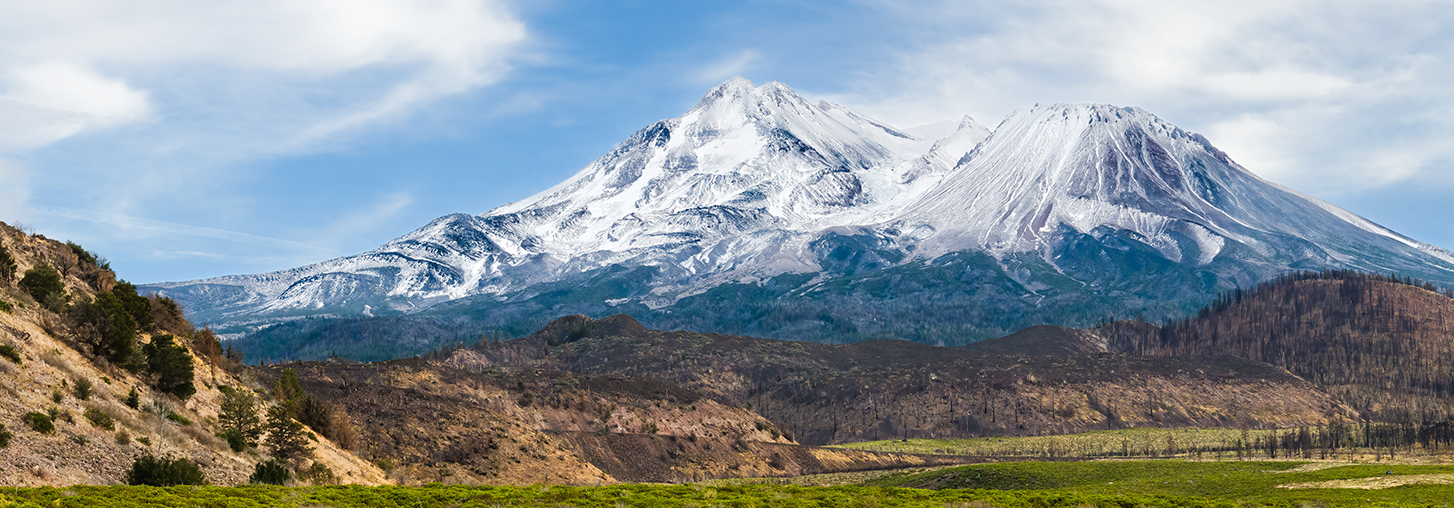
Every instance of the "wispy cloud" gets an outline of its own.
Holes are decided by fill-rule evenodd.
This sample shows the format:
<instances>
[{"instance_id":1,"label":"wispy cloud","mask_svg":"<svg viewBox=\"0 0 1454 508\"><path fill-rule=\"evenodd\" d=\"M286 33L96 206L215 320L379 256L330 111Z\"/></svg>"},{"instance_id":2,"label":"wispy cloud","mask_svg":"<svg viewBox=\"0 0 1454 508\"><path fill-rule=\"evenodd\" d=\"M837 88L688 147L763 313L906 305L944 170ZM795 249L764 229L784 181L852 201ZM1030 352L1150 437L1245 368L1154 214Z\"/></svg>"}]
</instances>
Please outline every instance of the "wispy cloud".
<instances>
[{"instance_id":1,"label":"wispy cloud","mask_svg":"<svg viewBox=\"0 0 1454 508\"><path fill-rule=\"evenodd\" d=\"M211 146L242 145L251 150L302 150L356 127L396 117L434 99L490 84L508 70L513 49L526 35L524 27L496 0L442 0L426 2L395 2L383 0L287 0L192 2L169 0L108 1L97 0L0 3L0 97L0 115L25 118L24 124L6 121L0 129L0 150L32 148L85 132L151 119L160 124L154 135L193 130L202 122L234 126L229 129L207 129Z\"/></svg>"},{"instance_id":2,"label":"wispy cloud","mask_svg":"<svg viewBox=\"0 0 1454 508\"><path fill-rule=\"evenodd\" d=\"M870 115L903 125L915 125L967 112L990 126L1015 108L1038 102L1101 102L1141 106L1183 127L1202 131L1241 163L1265 177L1316 193L1333 194L1423 177L1454 161L1454 9L1447 2L1270 2L1251 0L1175 2L1041 0L1008 4L996 2L943 2L935 6L882 3L877 13L913 34L889 67L860 71L855 84L829 100L862 106Z\"/></svg>"},{"instance_id":3,"label":"wispy cloud","mask_svg":"<svg viewBox=\"0 0 1454 508\"><path fill-rule=\"evenodd\" d=\"M313 252L327 252L325 248L297 242L226 230L194 226L94 211L52 206L31 206L30 209L43 215L59 218L103 224L131 230L151 231L170 234L219 239L248 244L295 250L301 250Z\"/></svg>"}]
</instances>

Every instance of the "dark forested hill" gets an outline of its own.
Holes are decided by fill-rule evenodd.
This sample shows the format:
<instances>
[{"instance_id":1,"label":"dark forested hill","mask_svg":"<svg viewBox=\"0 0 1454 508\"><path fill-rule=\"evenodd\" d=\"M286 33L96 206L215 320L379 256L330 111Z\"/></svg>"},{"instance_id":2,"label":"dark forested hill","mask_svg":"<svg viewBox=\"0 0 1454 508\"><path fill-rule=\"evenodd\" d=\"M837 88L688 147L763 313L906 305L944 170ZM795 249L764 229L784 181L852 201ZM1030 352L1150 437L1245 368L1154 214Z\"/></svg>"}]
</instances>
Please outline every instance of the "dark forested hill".
<instances>
[{"instance_id":1,"label":"dark forested hill","mask_svg":"<svg viewBox=\"0 0 1454 508\"><path fill-rule=\"evenodd\" d=\"M1174 357L1189 355L1233 355L1283 367L1352 405L1370 420L1393 422L1444 422L1454 418L1454 302L1448 291L1411 279L1342 271L1290 274L1246 290L1225 295L1196 316L1157 327L1139 323L1117 322L1094 329L1116 350L1139 355Z\"/></svg>"}]
</instances>

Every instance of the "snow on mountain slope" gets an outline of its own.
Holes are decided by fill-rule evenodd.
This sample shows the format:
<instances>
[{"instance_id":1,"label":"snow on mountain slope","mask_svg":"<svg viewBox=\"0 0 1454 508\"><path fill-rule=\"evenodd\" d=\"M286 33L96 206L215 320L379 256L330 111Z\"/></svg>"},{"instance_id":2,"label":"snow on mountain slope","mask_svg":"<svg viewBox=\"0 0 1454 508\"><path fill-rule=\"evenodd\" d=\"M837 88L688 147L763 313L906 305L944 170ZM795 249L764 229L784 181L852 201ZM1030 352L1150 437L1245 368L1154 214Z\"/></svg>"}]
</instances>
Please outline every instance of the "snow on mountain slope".
<instances>
[{"instance_id":1,"label":"snow on mountain slope","mask_svg":"<svg viewBox=\"0 0 1454 508\"><path fill-rule=\"evenodd\" d=\"M214 309L226 318L265 313L302 314L322 309L346 314L372 312L383 306L404 312L440 301L481 293L497 294L613 263L660 266L675 277L693 279L748 265L773 265L780 271L815 270L813 256L801 251L808 234L835 226L878 222L893 216L940 180L988 131L967 116L951 129L927 129L947 134L943 139L918 138L829 102L809 103L784 84L773 82L758 87L736 77L710 91L682 117L655 122L567 180L535 196L474 216L459 214L442 217L371 252L271 274L236 276L151 286L198 309Z\"/></svg>"},{"instance_id":2,"label":"snow on mountain slope","mask_svg":"<svg viewBox=\"0 0 1454 508\"><path fill-rule=\"evenodd\" d=\"M1242 168L1202 136L1181 130L1140 109L1098 105L1039 105L1015 111L991 133L971 119L913 129L917 136L825 102L810 103L779 82L756 86L738 77L712 90L683 115L649 125L565 181L523 201L500 206L482 215L455 214L443 217L369 252L285 271L146 286L182 302L196 320L229 325L263 324L301 316L368 316L461 306L461 312L488 312L508 303L521 324L546 320L583 297L599 311L628 302L651 312L705 315L756 305L761 298L821 299L829 307L805 320L857 324L833 328L794 327L792 309L733 322L779 322L783 334L821 328L822 338L840 337L854 328L874 330L925 308L960 318L947 329L983 338L996 326L1045 322L1035 316L1072 315L1087 319L1153 306L1166 317L1201 306L1219 291L1252 284L1288 270L1338 268L1401 273L1454 285L1454 254L1387 230L1340 208L1262 180ZM726 283L758 284L787 273L806 274L767 296L746 292L706 298L710 309L677 307ZM648 271L621 283L591 277L618 269ZM870 297L854 286L866 278L879 278ZM998 325L982 326L986 310L1001 309ZM935 330L934 316L916 315L924 330Z\"/></svg>"},{"instance_id":3,"label":"snow on mountain slope","mask_svg":"<svg viewBox=\"0 0 1454 508\"><path fill-rule=\"evenodd\" d=\"M1348 267L1384 271L1415 267L1449 271L1450 252L1411 240L1335 206L1263 180L1242 168L1198 134L1188 133L1138 108L1057 104L1026 107L1011 114L943 183L912 205L892 224L930 254L981 248L1000 253L1034 251L1050 255L1068 228L1083 234L1098 230L1131 231L1170 260L1197 265L1209 265L1230 241L1245 245L1266 261L1286 269L1298 266ZM1404 258L1383 259L1382 252L1396 252Z\"/></svg>"}]
</instances>

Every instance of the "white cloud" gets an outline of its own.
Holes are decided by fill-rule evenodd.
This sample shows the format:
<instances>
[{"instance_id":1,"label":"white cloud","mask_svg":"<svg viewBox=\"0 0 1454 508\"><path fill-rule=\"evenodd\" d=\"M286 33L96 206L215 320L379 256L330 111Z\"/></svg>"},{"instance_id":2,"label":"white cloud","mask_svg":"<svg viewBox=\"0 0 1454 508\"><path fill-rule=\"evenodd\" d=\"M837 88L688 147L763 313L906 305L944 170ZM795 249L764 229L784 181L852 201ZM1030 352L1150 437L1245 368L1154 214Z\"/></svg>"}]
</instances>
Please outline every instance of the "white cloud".
<instances>
[{"instance_id":1,"label":"white cloud","mask_svg":"<svg viewBox=\"0 0 1454 508\"><path fill-rule=\"evenodd\" d=\"M1335 194L1424 177L1454 161L1454 157L1454 5L1437 1L1337 2L1236 0L1187 2L1043 0L1010 4L991 2L947 2L933 8L885 3L880 12L919 34L897 54L889 68L862 72L857 85L828 99L861 107L866 113L898 125L918 125L967 112L990 126L1013 109L1038 102L1097 102L1141 106L1189 130L1199 130L1246 167L1266 177L1314 193Z\"/></svg>"},{"instance_id":2,"label":"white cloud","mask_svg":"<svg viewBox=\"0 0 1454 508\"><path fill-rule=\"evenodd\" d=\"M744 49L713 62L708 63L692 75L698 83L702 83L708 86L715 86L735 76L742 75L747 68L762 57L759 52L749 49Z\"/></svg>"},{"instance_id":3,"label":"white cloud","mask_svg":"<svg viewBox=\"0 0 1454 508\"><path fill-rule=\"evenodd\" d=\"M25 122L5 120L0 128L0 146L33 147L93 129L132 123L154 113L164 127L197 121L238 126L218 136L246 136L247 149L266 149L273 145L297 149L359 125L395 117L420 104L492 83L508 70L513 47L525 37L524 26L494 0L432 0L413 2L378 0L228 0L201 2L178 0L53 0L45 2L9 2L0 4L0 70L9 80L0 85L0 114ZM240 140L211 140L220 146Z\"/></svg>"}]
</instances>

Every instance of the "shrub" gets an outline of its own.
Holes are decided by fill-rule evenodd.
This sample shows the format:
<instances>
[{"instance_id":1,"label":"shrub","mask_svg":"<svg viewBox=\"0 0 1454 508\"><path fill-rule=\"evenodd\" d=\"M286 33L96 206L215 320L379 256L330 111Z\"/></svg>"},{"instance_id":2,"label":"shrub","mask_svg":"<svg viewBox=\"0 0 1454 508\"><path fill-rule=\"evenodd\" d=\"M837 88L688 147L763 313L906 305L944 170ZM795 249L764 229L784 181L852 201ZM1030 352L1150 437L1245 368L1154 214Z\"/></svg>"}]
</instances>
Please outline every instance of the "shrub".
<instances>
[{"instance_id":1,"label":"shrub","mask_svg":"<svg viewBox=\"0 0 1454 508\"><path fill-rule=\"evenodd\" d=\"M217 435L226 441L233 452L241 452L246 449L249 444L247 438L240 432L234 429L229 429Z\"/></svg>"},{"instance_id":2,"label":"shrub","mask_svg":"<svg viewBox=\"0 0 1454 508\"><path fill-rule=\"evenodd\" d=\"M95 426L110 431L115 430L114 421L111 416L94 408L90 408L85 411L83 416Z\"/></svg>"},{"instance_id":3,"label":"shrub","mask_svg":"<svg viewBox=\"0 0 1454 508\"><path fill-rule=\"evenodd\" d=\"M135 387L132 387L127 397L124 402L129 407L133 409L139 409L140 401L139 394Z\"/></svg>"},{"instance_id":4,"label":"shrub","mask_svg":"<svg viewBox=\"0 0 1454 508\"><path fill-rule=\"evenodd\" d=\"M114 439L116 444L121 445L126 445L130 444L131 440L130 435L124 430L122 430L117 432Z\"/></svg>"},{"instance_id":5,"label":"shrub","mask_svg":"<svg viewBox=\"0 0 1454 508\"><path fill-rule=\"evenodd\" d=\"M17 267L12 256L2 243L0 245L0 282L8 283L9 281L13 280Z\"/></svg>"},{"instance_id":6,"label":"shrub","mask_svg":"<svg viewBox=\"0 0 1454 508\"><path fill-rule=\"evenodd\" d=\"M83 378L76 380L73 390L73 395L79 400L84 401L89 400L93 392L93 384L88 379Z\"/></svg>"},{"instance_id":7,"label":"shrub","mask_svg":"<svg viewBox=\"0 0 1454 508\"><path fill-rule=\"evenodd\" d=\"M3 424L0 424L0 448L8 447L9 442L13 438L13 434L7 430Z\"/></svg>"},{"instance_id":8,"label":"shrub","mask_svg":"<svg viewBox=\"0 0 1454 508\"><path fill-rule=\"evenodd\" d=\"M51 417L45 414L37 412L28 412L21 419L33 430L45 434L54 433L55 428Z\"/></svg>"},{"instance_id":9,"label":"shrub","mask_svg":"<svg viewBox=\"0 0 1454 508\"><path fill-rule=\"evenodd\" d=\"M63 400L64 394L58 389L52 392L51 396L51 400L55 403L59 404Z\"/></svg>"},{"instance_id":10,"label":"shrub","mask_svg":"<svg viewBox=\"0 0 1454 508\"><path fill-rule=\"evenodd\" d=\"M300 478L314 485L336 484L339 480L332 470L324 464L316 461L306 470L299 474Z\"/></svg>"},{"instance_id":11,"label":"shrub","mask_svg":"<svg viewBox=\"0 0 1454 508\"><path fill-rule=\"evenodd\" d=\"M154 386L160 391L172 394L184 400L195 394L193 358L184 347L175 345L173 336L169 334L154 336L151 342L144 347L149 369L155 376Z\"/></svg>"},{"instance_id":12,"label":"shrub","mask_svg":"<svg viewBox=\"0 0 1454 508\"><path fill-rule=\"evenodd\" d=\"M13 345L7 344L0 344L0 356L18 365L23 364L22 360L17 349Z\"/></svg>"},{"instance_id":13,"label":"shrub","mask_svg":"<svg viewBox=\"0 0 1454 508\"><path fill-rule=\"evenodd\" d=\"M38 302L44 304L49 296L55 294L64 294L65 290L61 275L52 267L43 264L27 270L19 285Z\"/></svg>"},{"instance_id":14,"label":"shrub","mask_svg":"<svg viewBox=\"0 0 1454 508\"><path fill-rule=\"evenodd\" d=\"M291 479L291 473L287 468L284 463L276 459L272 459L267 461L256 464L253 472L248 481L253 484L262 484L283 485Z\"/></svg>"},{"instance_id":15,"label":"shrub","mask_svg":"<svg viewBox=\"0 0 1454 508\"><path fill-rule=\"evenodd\" d=\"M8 301L0 300L0 310L8 314L12 314L13 310L11 305Z\"/></svg>"},{"instance_id":16,"label":"shrub","mask_svg":"<svg viewBox=\"0 0 1454 508\"><path fill-rule=\"evenodd\" d=\"M192 424L190 420L179 414L175 412L169 412L166 417L167 419L177 423L184 426L188 426Z\"/></svg>"},{"instance_id":17,"label":"shrub","mask_svg":"<svg viewBox=\"0 0 1454 508\"><path fill-rule=\"evenodd\" d=\"M159 459L151 455L145 455L136 459L126 477L128 485L145 485L161 487L180 485L201 485L205 483L203 473L196 465L185 459L180 458L172 460Z\"/></svg>"}]
</instances>

